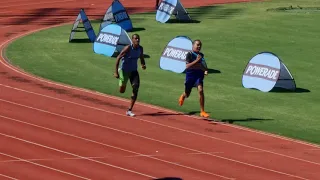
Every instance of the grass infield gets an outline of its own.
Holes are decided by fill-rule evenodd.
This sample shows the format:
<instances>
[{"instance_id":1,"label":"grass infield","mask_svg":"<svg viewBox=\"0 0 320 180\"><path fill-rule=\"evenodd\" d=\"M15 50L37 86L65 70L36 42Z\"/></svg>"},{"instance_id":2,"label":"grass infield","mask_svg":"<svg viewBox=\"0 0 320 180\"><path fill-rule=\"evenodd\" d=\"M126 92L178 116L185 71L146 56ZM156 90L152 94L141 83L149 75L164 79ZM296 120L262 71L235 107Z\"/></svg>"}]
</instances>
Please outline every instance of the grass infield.
<instances>
[{"instance_id":1,"label":"grass infield","mask_svg":"<svg viewBox=\"0 0 320 180\"><path fill-rule=\"evenodd\" d=\"M210 74L205 79L206 110L211 114L212 118L273 133L320 144L320 92L319 63L320 55L317 51L319 46L320 10L316 11L320 5L320 0L276 0L272 1L221 5L209 7L202 7L188 10L192 18L197 21L193 23L178 23L171 21L165 25L155 21L155 13L149 13L130 15L136 31L140 36L146 55L147 71L140 70L141 82L139 101L185 112L199 112L198 95L195 88L183 107L178 106L179 95L183 92L184 74L177 74L159 69L159 60L163 49L171 39L178 35L186 35L193 39L201 39L203 43L202 50L206 57L208 66L212 69ZM26 36L10 44L6 50L6 55L13 64L35 75L59 82L94 90L113 95L128 98L131 92L130 87L125 94L118 93L118 81L113 76L115 65L115 59L93 53L93 43L67 43L72 25L65 25ZM296 93L284 92L271 92L267 93L243 88L241 83L243 70L248 62L253 56L262 51L270 51L278 55L283 61L295 79L298 89ZM99 26L99 21L91 21L97 34ZM85 33L77 33L75 38L86 38Z\"/></svg>"}]
</instances>

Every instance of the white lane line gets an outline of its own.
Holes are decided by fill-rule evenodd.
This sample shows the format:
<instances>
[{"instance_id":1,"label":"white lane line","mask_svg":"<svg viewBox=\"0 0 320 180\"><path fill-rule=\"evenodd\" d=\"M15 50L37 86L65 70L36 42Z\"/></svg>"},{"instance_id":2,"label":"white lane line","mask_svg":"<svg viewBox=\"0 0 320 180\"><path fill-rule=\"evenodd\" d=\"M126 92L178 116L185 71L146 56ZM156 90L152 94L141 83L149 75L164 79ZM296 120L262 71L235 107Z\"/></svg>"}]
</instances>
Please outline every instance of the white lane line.
<instances>
[{"instance_id":1,"label":"white lane line","mask_svg":"<svg viewBox=\"0 0 320 180\"><path fill-rule=\"evenodd\" d=\"M253 149L258 151L262 151L265 152L284 157L301 161L318 165L320 165L320 163L315 162L295 157L275 152L247 145L227 140L199 133L175 127L151 121L136 117L131 117L118 113L90 106L82 104L77 103L70 101L41 94L32 92L25 90L8 86L0 83L0 86L6 87L12 89L24 92L31 94L33 94L51 99L69 103L88 108L104 112L117 115L124 117L137 119L148 123L155 124L160 126L169 128L185 132L196 135L205 137L232 144ZM17 104L10 101L6 101L12 104L15 104L21 106L20 104ZM4 100L0 99L0 100L5 101L7 100ZM26 107L30 108L29 106Z\"/></svg>"},{"instance_id":2,"label":"white lane line","mask_svg":"<svg viewBox=\"0 0 320 180\"><path fill-rule=\"evenodd\" d=\"M178 145L163 141L159 140L158 140L144 136L124 131L106 126L90 122L76 118L71 117L63 115L62 115L48 111L32 107L16 103L1 99L0 100L1 101L6 102L20 106L39 111L54 115L77 121L82 122L93 125L109 129L120 132L140 137L154 141L159 142L173 146L192 151L202 153L207 155L216 157L222 159L226 160L253 167L276 173L285 175L293 177L296 177L302 179L306 179L301 177L290 174L275 170L266 168L252 164L228 158L221 156L216 155L189 148ZM130 116L126 116L124 117L128 117Z\"/></svg>"},{"instance_id":3,"label":"white lane line","mask_svg":"<svg viewBox=\"0 0 320 180\"><path fill-rule=\"evenodd\" d=\"M65 174L66 174L76 177L83 179L89 180L91 180L85 177L80 176L67 172L57 169L47 166L40 164L34 162L19 158L20 157L17 157L7 154L0 152L0 154L11 158L19 160L25 162L38 166L42 167L58 172ZM5 135L1 133L0 134L4 136L9 137L8 135Z\"/></svg>"},{"instance_id":4,"label":"white lane line","mask_svg":"<svg viewBox=\"0 0 320 180\"><path fill-rule=\"evenodd\" d=\"M15 180L19 180L17 179L3 174L0 174L1 177L6 177L4 178Z\"/></svg>"},{"instance_id":5,"label":"white lane line","mask_svg":"<svg viewBox=\"0 0 320 180\"><path fill-rule=\"evenodd\" d=\"M170 164L181 167L189 169L203 173L209 174L215 176L226 179L234 179L220 175L205 171L194 168L187 166L179 164L169 161L157 158L156 158L152 155L148 155L128 150L114 146L107 144L99 142L89 139L78 136L71 134L63 132L45 127L37 125L23 121L8 117L0 115L0 117L13 121L25 124L39 128L47 130L53 132L61 134L68 136L86 141L97 144L101 145L115 149L131 153L136 155L126 156L129 157L146 157L152 159Z\"/></svg>"},{"instance_id":6,"label":"white lane line","mask_svg":"<svg viewBox=\"0 0 320 180\"><path fill-rule=\"evenodd\" d=\"M155 178L155 177L145 174L135 171L124 168L110 164L102 162L92 159L87 158L76 154L64 151L54 148L47 146L34 142L23 139L13 136L2 133L0 133L2 136L17 140L31 144L44 148L52 150L58 152L66 154L73 156L90 161L107 166L111 167L125 171L129 172L143 176L151 178ZM29 161L25 160L24 161L34 164L34 162ZM24 159L16 158L17 159L23 160ZM0 153L1 154L5 155L7 154ZM11 157L14 158L16 157ZM35 164L37 164L36 162ZM78 177L80 177L79 175Z\"/></svg>"}]
</instances>

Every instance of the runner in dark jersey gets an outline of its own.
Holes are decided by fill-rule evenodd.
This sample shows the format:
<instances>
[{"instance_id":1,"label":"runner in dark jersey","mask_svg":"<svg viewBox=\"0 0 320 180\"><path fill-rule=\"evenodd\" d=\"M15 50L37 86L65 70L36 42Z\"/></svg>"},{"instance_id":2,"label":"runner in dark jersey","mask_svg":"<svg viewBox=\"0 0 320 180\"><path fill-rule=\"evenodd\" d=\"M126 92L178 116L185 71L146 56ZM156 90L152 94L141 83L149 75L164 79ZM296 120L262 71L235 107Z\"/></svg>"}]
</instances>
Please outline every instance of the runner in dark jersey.
<instances>
[{"instance_id":1,"label":"runner in dark jersey","mask_svg":"<svg viewBox=\"0 0 320 180\"><path fill-rule=\"evenodd\" d=\"M204 109L204 105L205 99L204 101L203 83L204 75L207 75L207 68L203 63L204 54L200 52L202 44L200 40L195 40L193 43L193 47L192 51L187 54L186 61L186 74L185 85L185 89L184 93L180 96L179 101L179 105L182 106L184 102L185 98L188 98L191 92L193 87L197 87L198 88L200 105L201 110L200 115L202 117L209 117L209 114L206 113Z\"/></svg>"},{"instance_id":2,"label":"runner in dark jersey","mask_svg":"<svg viewBox=\"0 0 320 180\"><path fill-rule=\"evenodd\" d=\"M132 87L132 91L131 102L128 110L125 115L131 116L135 116L135 115L132 111L134 105L138 95L138 92L140 84L140 79L138 71L138 60L140 57L141 65L143 70L146 69L145 61L144 59L143 52L143 48L140 44L140 38L138 34L134 34L133 36L132 34L132 44L130 45L125 46L124 48L118 56L117 58L114 76L119 79L120 93L124 93L126 90L126 86L129 79Z\"/></svg>"}]
</instances>

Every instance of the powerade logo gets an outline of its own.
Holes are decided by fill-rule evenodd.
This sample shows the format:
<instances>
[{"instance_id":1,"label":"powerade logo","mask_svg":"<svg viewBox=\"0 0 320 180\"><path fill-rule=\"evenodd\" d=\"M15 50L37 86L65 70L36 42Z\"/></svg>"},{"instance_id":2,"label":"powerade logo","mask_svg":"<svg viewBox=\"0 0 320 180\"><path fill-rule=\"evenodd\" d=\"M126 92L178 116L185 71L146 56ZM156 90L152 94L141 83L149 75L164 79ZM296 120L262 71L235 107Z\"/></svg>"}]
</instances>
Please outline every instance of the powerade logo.
<instances>
[{"instance_id":1,"label":"powerade logo","mask_svg":"<svg viewBox=\"0 0 320 180\"><path fill-rule=\"evenodd\" d=\"M115 13L114 16L116 22L119 22L124 21L129 19L128 14L127 15L126 11L122 11Z\"/></svg>"},{"instance_id":2,"label":"powerade logo","mask_svg":"<svg viewBox=\"0 0 320 180\"><path fill-rule=\"evenodd\" d=\"M160 5L158 9L160 11L164 12L168 14L172 14L175 8L175 6L167 2L163 1Z\"/></svg>"},{"instance_id":3,"label":"powerade logo","mask_svg":"<svg viewBox=\"0 0 320 180\"><path fill-rule=\"evenodd\" d=\"M167 46L162 55L164 57L171 58L169 59L174 59L180 61L185 61L186 57L186 56L189 51L182 49L174 47L168 46Z\"/></svg>"},{"instance_id":4,"label":"powerade logo","mask_svg":"<svg viewBox=\"0 0 320 180\"><path fill-rule=\"evenodd\" d=\"M112 20L113 18L113 14L111 13L113 12L109 13L106 14L104 19L107 20Z\"/></svg>"},{"instance_id":5,"label":"powerade logo","mask_svg":"<svg viewBox=\"0 0 320 180\"><path fill-rule=\"evenodd\" d=\"M102 32L101 31L98 37L97 36L96 42L109 45L113 46L117 46L119 38L121 37L119 36L114 34Z\"/></svg>"},{"instance_id":6,"label":"powerade logo","mask_svg":"<svg viewBox=\"0 0 320 180\"><path fill-rule=\"evenodd\" d=\"M249 63L245 71L244 75L265 79L271 81L277 81L279 76L280 70L269 66L257 64L251 63Z\"/></svg>"}]
</instances>

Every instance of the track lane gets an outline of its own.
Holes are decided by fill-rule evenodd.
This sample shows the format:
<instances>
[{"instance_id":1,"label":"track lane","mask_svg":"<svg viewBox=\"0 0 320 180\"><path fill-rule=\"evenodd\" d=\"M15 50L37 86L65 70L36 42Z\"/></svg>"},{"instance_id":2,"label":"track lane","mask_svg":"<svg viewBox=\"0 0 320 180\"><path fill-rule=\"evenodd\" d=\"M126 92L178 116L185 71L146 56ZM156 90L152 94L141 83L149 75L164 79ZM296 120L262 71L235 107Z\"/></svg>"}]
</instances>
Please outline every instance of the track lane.
<instances>
[{"instance_id":1,"label":"track lane","mask_svg":"<svg viewBox=\"0 0 320 180\"><path fill-rule=\"evenodd\" d=\"M153 147L159 150L159 153L156 153L161 159L166 158L166 160L172 161L177 162L175 161L185 162L181 164L192 164L199 169L207 168L208 167L207 163L204 163L205 159L211 159L216 162L222 166L227 162L225 169L225 173L230 173L230 170L226 169L229 166L236 166L232 169L238 169L238 170L243 168L247 169L249 165L249 167L255 167L251 171L259 172L255 168L259 167L254 164L258 162L253 163L247 160L246 158L254 156L258 153L245 152L249 149L244 150L232 148L211 142L206 142L198 138L197 142L198 141L202 142L202 145L196 145L191 147L195 148L193 149L189 147L185 147L186 145L181 143L181 141L176 143L169 140L171 136L170 135L166 141L162 140L158 140L150 137L150 133L143 136L134 137L130 137L135 134L130 133L124 133L132 131L132 129L128 128L125 130L121 130L120 134L119 131L108 134L109 131L105 131L104 137L110 137L102 140L110 144L118 143L117 146L125 146L120 144L122 142L115 142L114 137L121 137L120 139L126 142L132 141L132 144L136 144L140 147L143 147L151 145L150 147ZM222 149L223 154L217 154L219 155L214 154L212 155L207 152L213 152L208 149L209 144L214 144L219 147L224 148L224 152ZM176 154L172 153L166 154L162 149L163 145L160 146L160 147L149 142L144 144L140 143L141 138L147 139L154 143L155 142L162 144L166 145L165 148L169 151L176 151ZM234 154L235 151L242 153L248 153L248 155L243 157L245 157L242 162L238 162L240 157L236 156L235 159L230 159L230 155ZM262 171L267 171L267 175L263 175L266 177L270 176L268 173L270 173L270 169L266 168L265 161L261 162L258 160L262 158L260 153L257 160L264 168ZM52 121L45 116L41 115L34 111L35 112L29 113L35 115L35 117L29 117L35 119L37 116L46 117L48 123ZM276 171L272 171L272 173L279 174L283 172L288 172L288 168L283 171L283 169ZM78 125L74 125L70 122L66 121L66 122L70 123L71 127L79 127L75 129L81 129ZM185 156L186 152L180 151L183 150L193 151L193 154L189 153ZM138 148L129 144L129 148L126 146L125 148L127 149L132 148L130 149ZM56 121L55 123L63 126L60 127L68 127L63 125L63 123ZM287 175L286 176L290 175L294 175L296 173L293 168L292 174L283 173ZM158 134L160 136L164 136L159 134L153 128L153 133L154 135ZM182 135L178 135L182 139L187 139L189 138ZM92 124L88 123L86 128L88 129ZM100 132L95 129L89 132ZM98 137L98 133L95 137L89 137L92 139ZM21 109L17 108L21 112L23 112L23 108ZM127 139L123 133L129 136ZM190 142L193 142L191 138L189 137ZM238 174L242 174L242 171L239 171ZM210 167L209 169L205 171L211 171ZM306 170L305 174L310 171ZM10 109L10 105L6 106ZM102 121L110 121L108 119ZM234 163L234 165L228 164L230 163ZM8 113L8 111L1 113ZM145 153L150 155L152 153ZM204 157L209 155L211 157ZM137 121L132 123L138 123ZM140 128L143 125L139 125ZM177 148L179 150L173 150ZM117 124L122 124L121 122ZM107 130L112 130L111 128ZM138 132L138 133L144 133L142 132ZM245 166L241 168L244 164ZM263 172L258 173L263 174ZM98 139L101 141L101 138ZM123 123L126 124L131 123ZM198 149L202 147L202 149ZM221 162L221 158L223 159ZM271 166L271 168L275 168ZM261 168L257 168L259 169L261 170ZM11 114L6 114L9 115ZM100 127L102 126L97 126ZM119 127L122 128L124 127ZM190 146L192 145L187 145ZM270 161L269 164L270 166ZM235 174L237 173L232 173Z\"/></svg>"},{"instance_id":2,"label":"track lane","mask_svg":"<svg viewBox=\"0 0 320 180\"><path fill-rule=\"evenodd\" d=\"M0 174L0 177L7 179L15 180L19 180L15 178L4 174Z\"/></svg>"},{"instance_id":3,"label":"track lane","mask_svg":"<svg viewBox=\"0 0 320 180\"><path fill-rule=\"evenodd\" d=\"M12 160L18 160L14 162L6 162L8 163L1 162L0 165L0 174L6 174L6 176L12 177L18 179L48 179L52 180L57 179L79 179L77 180L82 179L88 180L88 178L82 177L76 174L72 174L72 173L53 168L52 167L43 165L38 163L25 160L17 156L12 155L2 151L0 151L0 156L4 157L9 158ZM0 142L2 142L6 141L1 135L0 138ZM11 140L9 143L13 143Z\"/></svg>"},{"instance_id":4,"label":"track lane","mask_svg":"<svg viewBox=\"0 0 320 180\"><path fill-rule=\"evenodd\" d=\"M21 160L17 162L10 162L0 163L0 165L10 164L14 167L18 168L21 163L25 164L24 159L35 159L35 152L42 151L46 151L47 155L41 158L45 158L49 156L53 153L60 153L60 157L52 158L51 161L29 161L25 160L30 164L39 164L45 167L50 167L50 171L59 171L68 173L76 175L80 177L85 177L91 179L99 179L106 176L106 172L108 172L108 176L123 179L129 178L130 179L152 178L152 176L113 165L96 160L90 159L85 156L81 156L61 150L54 148L48 146L24 139L24 137L18 137L14 136L18 133L13 132L10 134L0 133L1 142L6 142L10 144L12 148L0 148L1 154L10 157L11 155L13 159ZM18 147L23 146L25 150L25 148L33 148L38 150L31 152L24 152L17 150L11 149L17 146ZM12 123L9 125L5 124L6 128L12 127ZM79 157L73 160L69 157ZM29 140L30 135L25 134ZM3 132L4 127L1 127L1 132ZM22 174L21 178L22 177L27 174ZM80 148L80 146L74 146ZM42 175L45 176L50 176L48 175ZM50 140L50 137L47 138Z\"/></svg>"},{"instance_id":5,"label":"track lane","mask_svg":"<svg viewBox=\"0 0 320 180\"><path fill-rule=\"evenodd\" d=\"M158 125L167 127L193 134L194 135L204 136L208 138L250 148L254 151L262 151L273 154L307 162L312 162L316 164L320 164L320 151L312 151L309 149L318 149L311 146L299 144L295 142L285 140L281 140L274 137L266 136L259 136L259 139L250 132L242 129L234 129L220 124L212 125L208 125L208 123L202 122L193 118L166 112L157 110L150 108L142 107L141 105L137 105L136 109L139 116L139 120L143 120L145 123L149 123L152 125ZM7 91L12 91L7 93L17 93L21 99L26 99L26 96L31 101L32 98L41 98L36 96L46 93L49 95L48 99L56 98L57 103L69 102L68 106L77 105L95 110L95 112L100 114L114 112L113 114L118 116L121 115L123 116L128 104L127 102L120 102L116 104L112 104L108 103L107 99L103 100L95 96L86 95L85 93L74 93L70 91L59 88L54 88L48 85L36 84L36 85L42 88L35 93L39 93L39 94L29 93L29 95L20 95L29 92L25 91L19 91L21 93L13 92L9 87ZM24 79L15 79L26 83L26 88L35 84L31 81L27 81ZM56 95L52 95L49 93L59 93ZM72 103L76 101L79 103Z\"/></svg>"},{"instance_id":6,"label":"track lane","mask_svg":"<svg viewBox=\"0 0 320 180\"><path fill-rule=\"evenodd\" d=\"M159 176L163 175L168 175L176 173L180 175L188 177L207 178L229 179L222 176L216 175L213 173L203 171L189 167L185 167L180 165L175 162L168 163L168 162L156 160L144 157L142 153L140 157L135 153L130 152L113 148L96 143L91 143L88 141L84 141L78 138L55 133L54 132L30 126L12 121L7 121L0 117L0 121L2 125L0 128L1 135L5 134L19 138L39 144L43 146L46 152L49 146L51 150L58 149L57 153L65 152L83 157L102 157L94 160L90 158L84 160L93 160L85 163L91 164L92 168L104 167L98 164L112 164L114 166L118 166L125 169L128 169L145 174L156 174ZM24 156L24 159L42 159L28 152L28 156ZM89 174L80 174L83 172L74 172L74 169L66 169L66 171L73 172L81 175L82 176L89 176ZM10 154L16 154L21 156L19 151L15 152L5 149L0 150L3 152L11 151ZM64 161L71 158L69 157L60 157L55 159L61 159ZM52 164L52 161L41 161L42 164L47 165L47 163ZM101 173L97 173L91 170L89 172L96 175L101 175ZM43 156L43 159L52 159L51 157ZM37 131L37 137L31 133ZM79 164L79 162L72 162L74 161L81 161L79 160L73 160L71 162ZM20 130L12 130L14 126ZM140 149L142 147L137 145L136 149ZM56 166L61 168L61 163ZM32 146L35 148L40 148L37 146ZM95 165L91 162L99 163ZM131 139L127 138L127 142ZM152 165L152 169L148 168ZM86 167L82 169L85 171ZM78 127L77 125L72 127ZM89 134L92 131L88 131ZM115 134L113 137L117 137ZM64 141L59 141L60 139ZM36 151L42 150L40 149Z\"/></svg>"},{"instance_id":7,"label":"track lane","mask_svg":"<svg viewBox=\"0 0 320 180\"><path fill-rule=\"evenodd\" d=\"M213 125L208 127L207 123L201 123L195 119L189 118L181 119L181 115L162 115L160 120L157 116L151 116L143 115L137 119L140 125L136 128L142 129L145 128L143 132L152 132L158 128L161 133L163 127L171 130L167 133L173 133L171 136L174 137L174 133L186 134L189 144L193 138L198 136L205 137L209 141L221 143L225 146L230 144L244 148L248 148L252 151L261 151L265 153L305 162L320 165L320 151L310 150L312 147L302 145L298 146L294 142L286 141L281 142L281 144L275 142L267 136L261 137L257 140L255 136L250 136L246 130L238 130L235 133L229 129L225 129L226 127L218 125ZM50 97L38 103L41 109L62 114L68 116L83 119L91 119L92 117L89 111L94 111L95 116L99 117L100 121L107 122L100 119L112 119L108 122L110 127L117 127L119 123L116 119L120 115L124 116L123 113L126 108L125 104L118 104L114 106L104 101L99 101L92 97L79 94L69 94L69 96L63 95L70 93L65 91L60 93L60 100L54 99L59 105L46 108L43 108L48 101L53 101ZM16 101L26 105L33 106L30 102L33 99L40 98L39 95L33 94L26 95L23 91L18 92L14 92L14 90L7 88L2 89L0 84L0 90L4 92L0 94L0 98L5 98L13 93L20 100ZM79 102L77 104L66 102L66 100L72 99L69 97L78 97L82 99L88 99ZM64 106L73 107L80 114L75 114L71 111L63 108ZM130 119L122 117L126 123L133 123ZM195 140L191 144L201 145L202 143ZM213 152L221 150L214 148ZM91 106L83 106L85 105L91 103ZM151 115L155 111L149 111ZM236 138L237 138L237 141L231 141ZM275 150L270 151L270 147ZM146 120L141 118L148 118ZM56 88L55 91L59 91ZM65 102L68 105L64 105Z\"/></svg>"}]
</instances>

